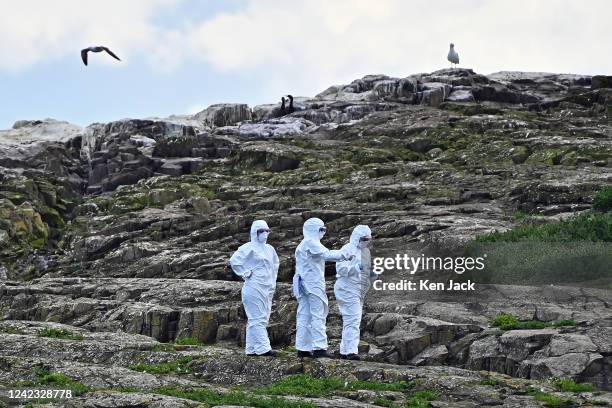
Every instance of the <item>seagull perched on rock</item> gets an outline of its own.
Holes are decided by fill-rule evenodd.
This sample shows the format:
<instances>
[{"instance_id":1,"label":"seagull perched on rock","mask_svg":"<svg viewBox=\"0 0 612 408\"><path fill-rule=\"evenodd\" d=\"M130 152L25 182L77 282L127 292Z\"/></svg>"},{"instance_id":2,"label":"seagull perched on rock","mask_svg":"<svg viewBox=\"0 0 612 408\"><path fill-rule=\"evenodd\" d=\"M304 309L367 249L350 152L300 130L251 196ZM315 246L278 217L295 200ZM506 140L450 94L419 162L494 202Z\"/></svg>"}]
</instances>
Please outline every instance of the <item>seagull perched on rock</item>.
<instances>
[{"instance_id":1,"label":"seagull perched on rock","mask_svg":"<svg viewBox=\"0 0 612 408\"><path fill-rule=\"evenodd\" d=\"M457 52L455 51L453 42L452 44L451 42L450 47L447 57L448 61L452 63L453 64L458 64L459 62L459 56Z\"/></svg>"},{"instance_id":2,"label":"seagull perched on rock","mask_svg":"<svg viewBox=\"0 0 612 408\"><path fill-rule=\"evenodd\" d=\"M102 46L93 46L81 50L81 57L83 61L83 62L87 67L88 61L88 52L94 52L98 53L99 52L106 51L109 55L118 60L121 61L121 59L110 50L106 47Z\"/></svg>"}]
</instances>

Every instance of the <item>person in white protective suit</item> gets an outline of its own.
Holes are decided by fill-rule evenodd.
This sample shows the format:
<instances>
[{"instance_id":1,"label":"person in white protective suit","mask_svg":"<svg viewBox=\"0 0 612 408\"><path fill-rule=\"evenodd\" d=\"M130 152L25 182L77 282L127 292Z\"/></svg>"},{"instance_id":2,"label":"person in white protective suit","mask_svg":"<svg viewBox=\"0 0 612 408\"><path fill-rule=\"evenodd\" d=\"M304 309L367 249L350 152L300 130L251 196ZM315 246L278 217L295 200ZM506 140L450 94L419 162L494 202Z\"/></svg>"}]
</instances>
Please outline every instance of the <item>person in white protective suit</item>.
<instances>
[{"instance_id":1,"label":"person in white protective suit","mask_svg":"<svg viewBox=\"0 0 612 408\"><path fill-rule=\"evenodd\" d=\"M358 351L358 346L360 338L360 326L364 301L373 281L377 279L377 275L372 272L370 251L369 249L372 239L370 227L364 225L358 225L353 230L349 242L340 249L344 253L355 257L349 261L336 262L337 279L334 287L334 291L338 306L342 315L343 323L342 338L340 346L340 355L342 359L359 360Z\"/></svg>"},{"instance_id":2,"label":"person in white protective suit","mask_svg":"<svg viewBox=\"0 0 612 408\"><path fill-rule=\"evenodd\" d=\"M271 349L267 331L267 326L269 321L279 266L279 259L275 250L272 246L266 243L270 230L266 222L262 220L257 220L252 223L250 231L250 242L244 244L231 256L229 263L234 272L245 280L242 289L242 300L248 320L246 331L246 345L245 350L247 355L260 355L275 356L276 352Z\"/></svg>"},{"instance_id":3,"label":"person in white protective suit","mask_svg":"<svg viewBox=\"0 0 612 408\"><path fill-rule=\"evenodd\" d=\"M296 348L298 357L331 357L326 351L328 347L326 329L326 320L328 312L328 300L326 295L324 271L326 261L332 262L349 259L339 251L327 249L320 241L326 231L323 221L317 218L310 218L304 223L303 230L304 238L298 246L295 252L296 264L296 272L293 279L293 292L298 301L297 318Z\"/></svg>"}]
</instances>

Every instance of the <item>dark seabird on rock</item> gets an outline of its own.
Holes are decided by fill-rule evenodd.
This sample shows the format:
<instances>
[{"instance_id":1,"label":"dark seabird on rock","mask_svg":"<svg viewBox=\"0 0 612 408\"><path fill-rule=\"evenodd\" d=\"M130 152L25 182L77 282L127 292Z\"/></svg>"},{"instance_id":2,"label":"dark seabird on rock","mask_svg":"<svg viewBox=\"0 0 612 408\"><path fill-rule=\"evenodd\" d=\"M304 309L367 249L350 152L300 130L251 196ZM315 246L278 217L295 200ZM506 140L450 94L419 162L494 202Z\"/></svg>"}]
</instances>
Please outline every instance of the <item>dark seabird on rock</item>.
<instances>
[{"instance_id":1,"label":"dark seabird on rock","mask_svg":"<svg viewBox=\"0 0 612 408\"><path fill-rule=\"evenodd\" d=\"M100 52L105 51L114 58L120 61L122 60L110 50L106 47L102 46L92 46L94 47L89 47L81 50L81 57L83 61L83 62L87 67L88 61L88 52L96 52L96 53Z\"/></svg>"},{"instance_id":2,"label":"dark seabird on rock","mask_svg":"<svg viewBox=\"0 0 612 408\"><path fill-rule=\"evenodd\" d=\"M290 103L289 101L289 106L286 111L287 111L287 114L293 113L295 110L293 103L294 97L291 95L287 95L287 98L288 96Z\"/></svg>"},{"instance_id":3,"label":"dark seabird on rock","mask_svg":"<svg viewBox=\"0 0 612 408\"><path fill-rule=\"evenodd\" d=\"M286 100L284 96L281 99L282 105L281 103L280 112L278 112L282 115L286 114L286 105L285 107Z\"/></svg>"}]
</instances>

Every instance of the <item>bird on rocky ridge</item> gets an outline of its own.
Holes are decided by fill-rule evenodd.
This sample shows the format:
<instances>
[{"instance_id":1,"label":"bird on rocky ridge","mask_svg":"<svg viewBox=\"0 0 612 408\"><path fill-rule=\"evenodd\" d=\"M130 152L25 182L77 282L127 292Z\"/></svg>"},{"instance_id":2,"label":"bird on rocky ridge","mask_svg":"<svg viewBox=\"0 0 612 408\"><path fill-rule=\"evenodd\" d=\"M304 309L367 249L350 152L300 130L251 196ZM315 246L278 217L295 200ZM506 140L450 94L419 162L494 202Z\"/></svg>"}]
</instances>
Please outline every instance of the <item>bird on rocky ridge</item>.
<instances>
[{"instance_id":1,"label":"bird on rocky ridge","mask_svg":"<svg viewBox=\"0 0 612 408\"><path fill-rule=\"evenodd\" d=\"M294 112L295 110L294 105L293 107L293 103L294 97L290 94L286 96L288 97L290 102L289 103L289 107L287 109L287 113L289 114Z\"/></svg>"},{"instance_id":2,"label":"bird on rocky ridge","mask_svg":"<svg viewBox=\"0 0 612 408\"><path fill-rule=\"evenodd\" d=\"M459 62L459 56L457 52L455 51L453 42L452 44L451 42L450 47L447 57L448 61L452 63L450 64L458 64Z\"/></svg>"},{"instance_id":3,"label":"bird on rocky ridge","mask_svg":"<svg viewBox=\"0 0 612 408\"><path fill-rule=\"evenodd\" d=\"M122 60L110 50L106 47L102 46L91 46L93 47L88 47L81 50L81 57L83 61L83 62L87 67L88 63L88 52L96 52L96 53L100 52L105 51L114 58L120 61Z\"/></svg>"}]
</instances>

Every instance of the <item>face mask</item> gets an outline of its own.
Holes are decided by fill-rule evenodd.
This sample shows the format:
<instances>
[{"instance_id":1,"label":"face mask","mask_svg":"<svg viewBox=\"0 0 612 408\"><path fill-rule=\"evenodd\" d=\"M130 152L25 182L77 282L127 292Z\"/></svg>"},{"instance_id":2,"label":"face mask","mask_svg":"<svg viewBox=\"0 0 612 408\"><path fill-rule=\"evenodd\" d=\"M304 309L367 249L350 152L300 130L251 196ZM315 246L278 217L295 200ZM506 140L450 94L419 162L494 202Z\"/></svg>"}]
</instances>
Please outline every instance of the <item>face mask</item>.
<instances>
[{"instance_id":1,"label":"face mask","mask_svg":"<svg viewBox=\"0 0 612 408\"><path fill-rule=\"evenodd\" d=\"M320 229L319 227L319 239L323 238L326 232L326 228L325 227L321 227Z\"/></svg>"},{"instance_id":2,"label":"face mask","mask_svg":"<svg viewBox=\"0 0 612 408\"><path fill-rule=\"evenodd\" d=\"M269 235L269 232L263 232L258 234L257 238L259 242L264 243L266 242Z\"/></svg>"},{"instance_id":3,"label":"face mask","mask_svg":"<svg viewBox=\"0 0 612 408\"><path fill-rule=\"evenodd\" d=\"M360 240L358 244L358 248L362 249L365 248L369 248L371 244L372 240L370 239L366 240Z\"/></svg>"}]
</instances>

